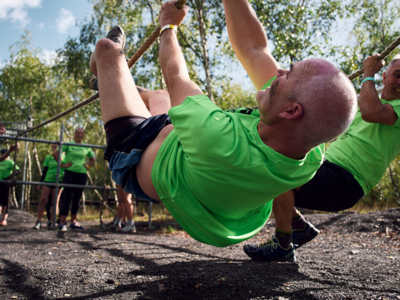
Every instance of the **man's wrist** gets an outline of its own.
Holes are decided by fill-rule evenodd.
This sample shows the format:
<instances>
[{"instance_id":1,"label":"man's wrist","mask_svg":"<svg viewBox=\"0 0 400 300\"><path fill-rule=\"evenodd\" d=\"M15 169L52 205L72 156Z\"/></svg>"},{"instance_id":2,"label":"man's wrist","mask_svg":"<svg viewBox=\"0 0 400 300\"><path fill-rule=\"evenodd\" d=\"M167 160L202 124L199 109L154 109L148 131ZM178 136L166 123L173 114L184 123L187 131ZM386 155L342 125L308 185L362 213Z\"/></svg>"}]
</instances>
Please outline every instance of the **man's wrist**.
<instances>
[{"instance_id":1,"label":"man's wrist","mask_svg":"<svg viewBox=\"0 0 400 300\"><path fill-rule=\"evenodd\" d=\"M177 30L178 26L176 25L168 24L166 25L161 27L160 32L160 37L162 33L169 29L172 29L176 34L177 32Z\"/></svg>"}]
</instances>

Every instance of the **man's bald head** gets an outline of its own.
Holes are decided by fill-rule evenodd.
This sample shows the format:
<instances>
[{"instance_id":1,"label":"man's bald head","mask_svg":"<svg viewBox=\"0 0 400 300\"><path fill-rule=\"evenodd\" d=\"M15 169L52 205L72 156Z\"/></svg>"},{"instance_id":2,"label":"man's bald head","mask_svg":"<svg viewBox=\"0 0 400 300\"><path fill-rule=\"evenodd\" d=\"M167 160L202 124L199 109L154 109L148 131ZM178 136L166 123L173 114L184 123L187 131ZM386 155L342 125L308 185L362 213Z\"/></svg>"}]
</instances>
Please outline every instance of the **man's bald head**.
<instances>
[{"instance_id":1,"label":"man's bald head","mask_svg":"<svg viewBox=\"0 0 400 300\"><path fill-rule=\"evenodd\" d=\"M351 123L355 115L357 107L357 99L355 89L345 74L336 68L333 64L321 59L310 59L299 63L300 70L303 76L299 76L295 83L292 86L288 94L289 99L297 102L301 104L304 110L304 115L301 123L302 139L304 143L310 147L329 141L335 138L345 131Z\"/></svg>"}]
</instances>

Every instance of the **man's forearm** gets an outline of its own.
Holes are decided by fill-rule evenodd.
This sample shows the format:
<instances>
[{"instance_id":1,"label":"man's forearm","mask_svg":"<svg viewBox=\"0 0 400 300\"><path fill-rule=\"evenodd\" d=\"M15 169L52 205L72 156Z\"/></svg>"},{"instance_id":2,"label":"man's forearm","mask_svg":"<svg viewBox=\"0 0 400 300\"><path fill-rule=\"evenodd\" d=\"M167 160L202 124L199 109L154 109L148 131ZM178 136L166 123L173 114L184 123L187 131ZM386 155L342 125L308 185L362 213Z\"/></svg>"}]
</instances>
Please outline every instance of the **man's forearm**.
<instances>
[{"instance_id":1,"label":"man's forearm","mask_svg":"<svg viewBox=\"0 0 400 300\"><path fill-rule=\"evenodd\" d=\"M268 48L267 37L263 27L256 15L250 4L247 0L223 0L226 18L226 22L229 39L236 54L240 60L248 55L248 50L260 48Z\"/></svg>"},{"instance_id":2,"label":"man's forearm","mask_svg":"<svg viewBox=\"0 0 400 300\"><path fill-rule=\"evenodd\" d=\"M164 31L160 39L160 48L159 57L160 63L167 86L168 90L170 89L171 85L173 85L172 81L169 79L177 76L186 77L189 81L189 78L184 57L177 39L176 34L171 28L170 30Z\"/></svg>"},{"instance_id":3,"label":"man's forearm","mask_svg":"<svg viewBox=\"0 0 400 300\"><path fill-rule=\"evenodd\" d=\"M161 35L161 39L159 57L160 63L170 97L171 101L171 106L176 106L181 104L187 96L202 94L202 93L198 86L190 80L184 58L175 33L173 30L167 30Z\"/></svg>"},{"instance_id":4,"label":"man's forearm","mask_svg":"<svg viewBox=\"0 0 400 300\"><path fill-rule=\"evenodd\" d=\"M280 67L272 55L268 47L267 37L263 27L256 15L250 4L247 0L224 0L224 4L226 15L226 20L229 38L236 55L248 74L254 85L257 89L261 89L266 82L276 75L277 71Z\"/></svg>"}]
</instances>

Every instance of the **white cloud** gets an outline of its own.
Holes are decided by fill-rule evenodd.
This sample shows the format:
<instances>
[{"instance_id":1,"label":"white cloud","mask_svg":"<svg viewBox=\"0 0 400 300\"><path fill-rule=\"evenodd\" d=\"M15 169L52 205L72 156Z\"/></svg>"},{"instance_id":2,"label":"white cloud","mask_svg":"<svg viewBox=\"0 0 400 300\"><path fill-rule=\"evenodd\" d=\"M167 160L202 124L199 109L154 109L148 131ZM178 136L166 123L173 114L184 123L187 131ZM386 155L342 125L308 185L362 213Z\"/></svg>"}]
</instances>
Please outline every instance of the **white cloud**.
<instances>
[{"instance_id":1,"label":"white cloud","mask_svg":"<svg viewBox=\"0 0 400 300\"><path fill-rule=\"evenodd\" d=\"M40 53L39 57L41 60L46 62L47 64L52 65L54 63L54 59L58 56L57 55L56 51L50 51L45 49Z\"/></svg>"},{"instance_id":2,"label":"white cloud","mask_svg":"<svg viewBox=\"0 0 400 300\"><path fill-rule=\"evenodd\" d=\"M38 25L39 29L43 29L45 25L44 24L43 22Z\"/></svg>"},{"instance_id":3,"label":"white cloud","mask_svg":"<svg viewBox=\"0 0 400 300\"><path fill-rule=\"evenodd\" d=\"M27 10L30 8L35 8L41 5L42 0L0 0L0 19L9 19L13 22L19 22L24 28L30 21Z\"/></svg>"},{"instance_id":4,"label":"white cloud","mask_svg":"<svg viewBox=\"0 0 400 300\"><path fill-rule=\"evenodd\" d=\"M58 33L63 34L61 33L66 33L68 29L75 26L75 18L72 12L63 8L62 7L60 16L57 18L56 23Z\"/></svg>"}]
</instances>

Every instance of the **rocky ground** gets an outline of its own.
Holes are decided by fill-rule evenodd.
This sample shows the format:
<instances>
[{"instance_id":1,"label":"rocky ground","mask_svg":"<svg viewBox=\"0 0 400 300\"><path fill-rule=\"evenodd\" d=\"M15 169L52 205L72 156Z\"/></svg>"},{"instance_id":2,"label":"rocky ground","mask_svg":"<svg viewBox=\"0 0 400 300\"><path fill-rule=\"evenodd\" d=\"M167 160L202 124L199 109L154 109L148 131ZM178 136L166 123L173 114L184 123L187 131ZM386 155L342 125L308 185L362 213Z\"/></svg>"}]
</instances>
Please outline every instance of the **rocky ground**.
<instances>
[{"instance_id":1,"label":"rocky ground","mask_svg":"<svg viewBox=\"0 0 400 300\"><path fill-rule=\"evenodd\" d=\"M85 231L35 231L31 228L35 221L33 217L17 210L10 210L9 226L0 228L0 299L204 299L400 299L400 208L365 214L352 213L330 214L314 214L306 216L322 231L314 241L297 250L298 263L263 263L250 260L242 251L243 243L225 248L219 248L198 243L182 232L168 235L160 233L160 228L167 225L180 229L175 222L165 224L153 223L157 229L148 230L146 223L138 223L138 233L125 235L103 230L98 225L88 223ZM259 242L270 236L274 223L272 219L265 228L249 242Z\"/></svg>"}]
</instances>

